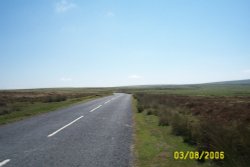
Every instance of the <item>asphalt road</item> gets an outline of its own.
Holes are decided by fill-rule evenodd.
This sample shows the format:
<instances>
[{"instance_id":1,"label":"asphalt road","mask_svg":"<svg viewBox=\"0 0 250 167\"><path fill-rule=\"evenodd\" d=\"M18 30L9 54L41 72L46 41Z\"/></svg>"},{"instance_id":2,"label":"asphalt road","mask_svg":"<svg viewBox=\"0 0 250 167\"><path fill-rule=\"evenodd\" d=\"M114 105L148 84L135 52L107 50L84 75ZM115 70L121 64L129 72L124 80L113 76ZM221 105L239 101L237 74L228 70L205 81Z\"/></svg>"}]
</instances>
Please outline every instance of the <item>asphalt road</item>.
<instances>
[{"instance_id":1,"label":"asphalt road","mask_svg":"<svg viewBox=\"0 0 250 167\"><path fill-rule=\"evenodd\" d=\"M7 125L0 126L0 167L81 167L127 167L131 165L132 154L130 149L132 142L132 123L131 100L131 95L125 94L114 94L114 95L97 99L70 107L30 118Z\"/></svg>"}]
</instances>

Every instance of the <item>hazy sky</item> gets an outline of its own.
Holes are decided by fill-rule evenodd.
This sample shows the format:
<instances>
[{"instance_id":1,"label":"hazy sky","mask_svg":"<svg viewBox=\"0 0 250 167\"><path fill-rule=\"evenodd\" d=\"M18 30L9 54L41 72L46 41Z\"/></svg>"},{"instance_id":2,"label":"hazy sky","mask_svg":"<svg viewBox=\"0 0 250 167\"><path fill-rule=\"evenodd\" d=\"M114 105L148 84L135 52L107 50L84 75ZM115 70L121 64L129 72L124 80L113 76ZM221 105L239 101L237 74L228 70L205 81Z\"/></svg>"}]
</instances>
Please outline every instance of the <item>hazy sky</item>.
<instances>
[{"instance_id":1,"label":"hazy sky","mask_svg":"<svg viewBox=\"0 0 250 167\"><path fill-rule=\"evenodd\" d=\"M250 0L244 0L124 0L21 0L0 0L0 89L19 88L84 86L113 86L147 84L179 84L242 79L250 78Z\"/></svg>"}]
</instances>

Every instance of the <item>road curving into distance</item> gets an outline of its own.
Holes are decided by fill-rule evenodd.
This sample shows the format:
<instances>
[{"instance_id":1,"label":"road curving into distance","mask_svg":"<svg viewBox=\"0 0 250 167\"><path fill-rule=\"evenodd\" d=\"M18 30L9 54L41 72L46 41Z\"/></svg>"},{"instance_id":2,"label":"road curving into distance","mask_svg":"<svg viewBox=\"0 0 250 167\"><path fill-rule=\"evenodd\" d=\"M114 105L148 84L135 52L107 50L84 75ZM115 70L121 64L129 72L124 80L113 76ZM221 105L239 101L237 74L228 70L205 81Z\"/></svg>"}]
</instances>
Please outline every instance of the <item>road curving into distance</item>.
<instances>
[{"instance_id":1,"label":"road curving into distance","mask_svg":"<svg viewBox=\"0 0 250 167\"><path fill-rule=\"evenodd\" d=\"M127 167L131 165L132 154L130 148L132 141L132 128L131 95L126 94L116 93L116 94L66 108L44 114L6 125L0 126L0 167L56 167L119 167Z\"/></svg>"}]
</instances>

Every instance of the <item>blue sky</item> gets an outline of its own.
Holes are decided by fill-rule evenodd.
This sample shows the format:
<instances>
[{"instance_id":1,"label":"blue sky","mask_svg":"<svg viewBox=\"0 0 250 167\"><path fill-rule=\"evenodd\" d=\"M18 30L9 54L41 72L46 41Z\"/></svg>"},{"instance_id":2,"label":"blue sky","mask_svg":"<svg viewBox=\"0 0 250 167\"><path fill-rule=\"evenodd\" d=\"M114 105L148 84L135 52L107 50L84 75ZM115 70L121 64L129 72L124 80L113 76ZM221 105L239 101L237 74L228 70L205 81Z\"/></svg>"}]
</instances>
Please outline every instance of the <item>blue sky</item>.
<instances>
[{"instance_id":1,"label":"blue sky","mask_svg":"<svg viewBox=\"0 0 250 167\"><path fill-rule=\"evenodd\" d=\"M17 0L0 0L0 89L54 87L85 87L153 84L181 84L243 79L250 79L250 1L246 0L137 0L43 0L38 1L28 0L21 1Z\"/></svg>"}]
</instances>

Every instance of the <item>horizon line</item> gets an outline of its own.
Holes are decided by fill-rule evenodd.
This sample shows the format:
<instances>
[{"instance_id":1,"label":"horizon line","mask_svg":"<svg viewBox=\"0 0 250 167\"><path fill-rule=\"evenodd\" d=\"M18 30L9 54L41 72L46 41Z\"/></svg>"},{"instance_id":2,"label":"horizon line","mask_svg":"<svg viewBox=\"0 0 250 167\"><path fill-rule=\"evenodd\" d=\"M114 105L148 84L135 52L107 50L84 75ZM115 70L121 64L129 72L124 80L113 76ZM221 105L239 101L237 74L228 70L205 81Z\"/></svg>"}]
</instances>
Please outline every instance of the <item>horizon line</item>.
<instances>
[{"instance_id":1,"label":"horizon line","mask_svg":"<svg viewBox=\"0 0 250 167\"><path fill-rule=\"evenodd\" d=\"M79 88L86 89L97 89L114 88L131 87L151 86L177 86L194 85L210 84L214 84L226 82L243 81L250 80L249 78L247 79L228 80L217 81L207 82L195 83L177 84L147 84L131 85L113 86L85 86L87 87L81 86L83 87L79 86L61 87L41 87L23 88L14 88L0 89L0 91L11 90L25 90L42 89L75 89Z\"/></svg>"}]
</instances>

